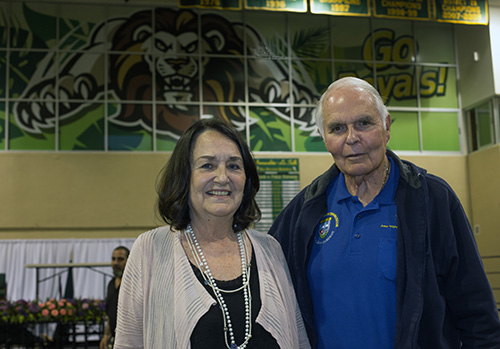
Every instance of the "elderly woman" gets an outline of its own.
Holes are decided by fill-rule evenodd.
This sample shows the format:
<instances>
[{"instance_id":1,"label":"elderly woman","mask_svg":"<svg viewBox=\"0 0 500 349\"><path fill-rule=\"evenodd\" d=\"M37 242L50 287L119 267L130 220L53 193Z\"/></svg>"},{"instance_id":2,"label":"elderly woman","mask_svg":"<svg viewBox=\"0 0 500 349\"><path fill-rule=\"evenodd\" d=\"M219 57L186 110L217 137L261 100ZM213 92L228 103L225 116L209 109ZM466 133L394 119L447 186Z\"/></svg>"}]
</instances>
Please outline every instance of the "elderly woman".
<instances>
[{"instance_id":1,"label":"elderly woman","mask_svg":"<svg viewBox=\"0 0 500 349\"><path fill-rule=\"evenodd\" d=\"M134 244L123 276L119 300L115 348L310 348L281 247L273 237L248 228L261 215L255 200L259 185L258 173L250 151L238 131L222 121L214 119L202 119L191 126L180 138L163 172L159 186L158 210L167 225L140 235Z\"/></svg>"}]
</instances>

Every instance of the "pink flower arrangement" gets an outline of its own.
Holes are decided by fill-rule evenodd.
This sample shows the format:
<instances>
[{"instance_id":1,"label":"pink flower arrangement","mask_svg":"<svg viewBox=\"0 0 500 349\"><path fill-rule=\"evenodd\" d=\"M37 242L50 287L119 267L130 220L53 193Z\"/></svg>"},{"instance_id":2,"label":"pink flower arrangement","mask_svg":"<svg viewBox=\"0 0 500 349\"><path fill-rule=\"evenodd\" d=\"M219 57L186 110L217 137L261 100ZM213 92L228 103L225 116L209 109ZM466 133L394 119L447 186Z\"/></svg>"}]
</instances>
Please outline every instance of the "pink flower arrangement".
<instances>
[{"instance_id":1,"label":"pink flower arrangement","mask_svg":"<svg viewBox=\"0 0 500 349\"><path fill-rule=\"evenodd\" d=\"M64 299L56 300L52 298L43 302L19 300L20 301L12 301L0 300L0 324L5 323L18 324L22 323L51 322L58 322L62 323L77 322L81 321L86 322L91 321L100 323L105 315L105 301L96 299Z\"/></svg>"}]
</instances>

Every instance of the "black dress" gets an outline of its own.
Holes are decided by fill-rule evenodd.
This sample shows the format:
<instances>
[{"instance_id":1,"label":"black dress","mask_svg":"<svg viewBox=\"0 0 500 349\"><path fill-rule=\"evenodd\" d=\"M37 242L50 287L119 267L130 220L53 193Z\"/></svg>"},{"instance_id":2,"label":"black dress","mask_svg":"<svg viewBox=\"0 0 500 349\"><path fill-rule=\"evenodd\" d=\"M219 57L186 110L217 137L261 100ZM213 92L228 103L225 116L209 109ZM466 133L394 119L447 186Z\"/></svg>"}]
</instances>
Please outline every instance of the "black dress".
<instances>
[{"instance_id":1,"label":"black dress","mask_svg":"<svg viewBox=\"0 0 500 349\"><path fill-rule=\"evenodd\" d=\"M213 348L221 349L226 348L224 331L223 329L224 325L223 314L218 303L217 303L199 320L191 336L191 348L196 349L209 349ZM251 338L246 348L262 348L271 349L279 347L274 337L255 321L261 307L260 289L258 276L258 272L254 254L252 252L252 257L250 269L251 309L252 329ZM237 345L241 345L244 341L245 331L245 319L244 300L243 289L234 293L223 293L223 297L229 311L232 324L234 337ZM242 286L242 278L241 276L233 280L227 281L222 281L216 280L217 286L223 289L236 289ZM217 299L210 285L206 284L198 268L191 264L198 279L205 287L215 300Z\"/></svg>"}]
</instances>

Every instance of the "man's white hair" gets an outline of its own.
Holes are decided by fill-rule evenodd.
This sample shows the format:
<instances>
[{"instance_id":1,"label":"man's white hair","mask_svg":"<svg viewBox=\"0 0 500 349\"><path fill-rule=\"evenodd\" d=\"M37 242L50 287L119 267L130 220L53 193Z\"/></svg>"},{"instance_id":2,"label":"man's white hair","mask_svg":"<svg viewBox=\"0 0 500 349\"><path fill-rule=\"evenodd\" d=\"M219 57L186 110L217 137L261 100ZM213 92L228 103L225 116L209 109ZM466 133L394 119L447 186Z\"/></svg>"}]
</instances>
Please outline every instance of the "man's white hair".
<instances>
[{"instance_id":1,"label":"man's white hair","mask_svg":"<svg viewBox=\"0 0 500 349\"><path fill-rule=\"evenodd\" d=\"M323 103L327 95L336 90L344 88L351 88L351 89L365 92L371 95L375 104L375 107L383 123L384 129L386 126L386 121L389 114L388 110L384 103L382 98L377 90L370 84L366 81L355 77L345 77L333 82L322 95L318 102L314 111L315 122L322 137L324 137L324 127L323 123L324 119L323 110Z\"/></svg>"}]
</instances>

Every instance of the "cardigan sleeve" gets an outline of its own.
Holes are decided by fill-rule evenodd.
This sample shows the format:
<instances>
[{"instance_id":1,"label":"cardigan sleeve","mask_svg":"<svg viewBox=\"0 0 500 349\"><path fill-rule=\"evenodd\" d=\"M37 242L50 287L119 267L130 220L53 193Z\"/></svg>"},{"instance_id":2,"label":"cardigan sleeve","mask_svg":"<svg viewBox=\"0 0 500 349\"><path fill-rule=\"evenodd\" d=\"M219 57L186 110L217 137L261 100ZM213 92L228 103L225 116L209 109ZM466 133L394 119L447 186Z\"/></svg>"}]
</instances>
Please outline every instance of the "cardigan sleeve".
<instances>
[{"instance_id":1,"label":"cardigan sleeve","mask_svg":"<svg viewBox=\"0 0 500 349\"><path fill-rule=\"evenodd\" d=\"M257 260L259 279L261 283L261 293L262 307L257 320L263 327L275 337L279 345L283 348L310 348L309 342L304 325L284 255L279 244L274 238L269 235L251 231L252 242Z\"/></svg>"},{"instance_id":2,"label":"cardigan sleeve","mask_svg":"<svg viewBox=\"0 0 500 349\"><path fill-rule=\"evenodd\" d=\"M144 293L143 286L143 254L148 244L145 238L145 235L141 235L136 241L133 246L130 253L121 282L118 303L118 310L116 334L114 348L143 348L143 324L144 312L143 297Z\"/></svg>"}]
</instances>

